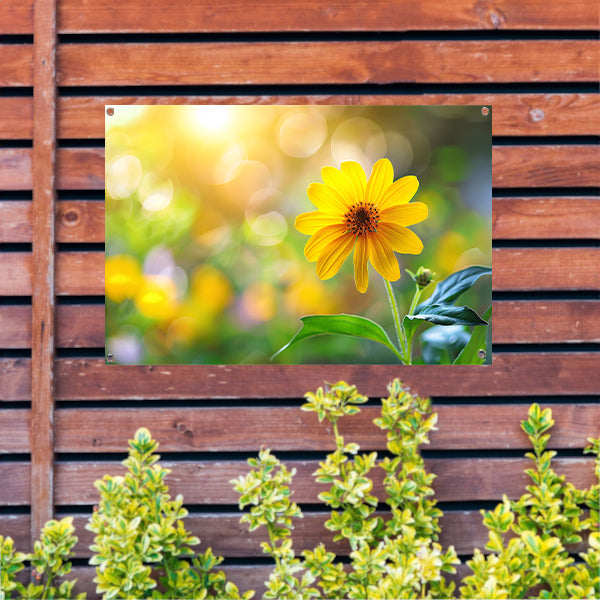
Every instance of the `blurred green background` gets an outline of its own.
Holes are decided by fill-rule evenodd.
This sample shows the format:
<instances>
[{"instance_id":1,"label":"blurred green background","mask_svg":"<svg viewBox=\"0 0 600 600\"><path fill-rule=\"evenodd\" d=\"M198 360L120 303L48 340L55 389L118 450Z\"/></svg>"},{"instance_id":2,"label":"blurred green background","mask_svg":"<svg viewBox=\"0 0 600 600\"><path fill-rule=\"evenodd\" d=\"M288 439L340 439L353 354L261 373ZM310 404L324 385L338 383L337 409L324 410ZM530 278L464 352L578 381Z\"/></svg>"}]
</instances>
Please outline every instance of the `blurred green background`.
<instances>
[{"instance_id":1,"label":"blurred green background","mask_svg":"<svg viewBox=\"0 0 600 600\"><path fill-rule=\"evenodd\" d=\"M429 218L411 229L425 242L421 255L397 255L403 277L392 284L402 313L407 312L415 285L404 270L427 266L441 278L470 265L491 265L491 114L482 117L481 107L311 106L114 106L114 115L106 117L106 348L118 364L263 364L300 328L299 317L310 314L356 313L376 321L395 337L383 281L371 266L368 292L362 295L355 289L351 256L332 280L321 281L302 253L308 238L293 227L295 215L314 209L305 192L309 183L321 181L321 167L356 159L368 174L378 158L389 157L394 167L394 180L409 173L418 177L421 185L414 199L428 204ZM371 341L320 335L279 354L274 362L289 364L380 364L397 362L391 351ZM458 301L482 314L491 303L491 278L484 278Z\"/></svg>"}]
</instances>

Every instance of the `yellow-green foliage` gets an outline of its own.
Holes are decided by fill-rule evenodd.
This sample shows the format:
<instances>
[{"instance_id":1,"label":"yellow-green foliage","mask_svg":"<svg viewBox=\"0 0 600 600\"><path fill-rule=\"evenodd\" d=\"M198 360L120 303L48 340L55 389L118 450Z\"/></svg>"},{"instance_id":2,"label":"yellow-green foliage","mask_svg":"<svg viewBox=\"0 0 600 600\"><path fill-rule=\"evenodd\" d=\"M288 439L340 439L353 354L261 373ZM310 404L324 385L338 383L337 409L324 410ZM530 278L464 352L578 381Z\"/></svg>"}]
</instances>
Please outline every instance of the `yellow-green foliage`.
<instances>
[{"instance_id":1,"label":"yellow-green foliage","mask_svg":"<svg viewBox=\"0 0 600 600\"><path fill-rule=\"evenodd\" d=\"M309 394L303 410L316 412L320 423L326 418L331 424L336 447L314 474L317 481L330 487L318 496L332 511L325 527L334 533L333 540L346 539L350 547L350 565L344 566L323 544L297 558L291 544L292 517L302 517L301 511L290 499L292 474L266 449L261 452L258 460L250 459L251 473L232 482L240 495L240 508L252 507L241 520L250 523L251 530L266 525L270 540L262 549L276 560L264 598L454 598L455 584L445 580L443 573L453 573L459 561L452 545L444 551L438 542L440 510L436 506L431 485L435 475L427 473L418 446L428 443L428 433L435 428L437 415L431 412L430 401L411 394L395 379L388 387L389 396L382 400L381 416L374 423L386 433L389 456L378 462L376 453L360 454L357 443L346 443L338 429L338 419L361 412L358 406L368 400L344 381ZM533 404L522 426L535 451L526 454L535 465L526 471L533 482L517 502L506 498L492 511L482 511L489 538L485 554L476 548L473 558L466 563L473 573L465 577L459 591L461 598L600 598L600 542L598 508L599 485L581 491L553 471L550 463L556 452L546 450L553 421L551 411ZM390 507L389 519L374 515L380 500L372 494L371 472L378 467L384 470L385 501ZM566 546L581 542L585 536L589 546L576 563ZM598 455L599 440L592 440L587 451ZM596 458L596 475L600 478L600 460Z\"/></svg>"},{"instance_id":2,"label":"yellow-green foliage","mask_svg":"<svg viewBox=\"0 0 600 600\"><path fill-rule=\"evenodd\" d=\"M105 476L95 484L100 493L100 502L87 527L96 534L91 550L95 553L89 563L96 565L97 590L107 600L118 598L162 598L166 599L189 598L240 598L236 586L227 581L223 573L210 571L223 560L215 557L210 549L205 554L195 557L193 547L201 541L186 531L182 520L189 514L183 506L183 497L179 496L172 500L164 480L169 471L158 464L159 456L154 453L158 446L146 428L140 428L130 442L129 456L123 463L128 469L124 476Z\"/></svg>"},{"instance_id":3,"label":"yellow-green foliage","mask_svg":"<svg viewBox=\"0 0 600 600\"><path fill-rule=\"evenodd\" d=\"M72 549L78 539L74 536L73 517L66 517L61 520L52 520L47 523L42 530L40 539L34 543L34 552L30 554L14 552L12 539L0 537L0 600L7 600L12 598L31 599L81 600L85 599L85 594L73 595L73 590L76 580L63 580L59 585L55 585L58 578L63 578L71 572L71 563L67 561L73 556ZM15 575L24 568L25 561L30 561L36 583L30 583L27 587L15 580Z\"/></svg>"}]
</instances>

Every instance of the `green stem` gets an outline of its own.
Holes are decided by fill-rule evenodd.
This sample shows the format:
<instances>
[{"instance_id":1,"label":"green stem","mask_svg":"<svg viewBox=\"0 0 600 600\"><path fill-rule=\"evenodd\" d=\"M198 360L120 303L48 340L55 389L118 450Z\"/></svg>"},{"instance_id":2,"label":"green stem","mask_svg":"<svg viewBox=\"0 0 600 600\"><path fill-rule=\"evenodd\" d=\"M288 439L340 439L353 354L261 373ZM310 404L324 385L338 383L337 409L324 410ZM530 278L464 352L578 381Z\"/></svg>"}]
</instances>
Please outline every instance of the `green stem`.
<instances>
[{"instance_id":1,"label":"green stem","mask_svg":"<svg viewBox=\"0 0 600 600\"><path fill-rule=\"evenodd\" d=\"M421 288L418 284L415 284L415 291L409 310L407 314L412 315L418 304L421 296L422 292L425 288ZM415 331L416 330L412 329L410 334L406 340L406 349L407 363L412 365L412 341Z\"/></svg>"},{"instance_id":2,"label":"green stem","mask_svg":"<svg viewBox=\"0 0 600 600\"><path fill-rule=\"evenodd\" d=\"M406 364L410 364L407 353L407 345L405 332L400 319L398 308L390 282L386 279L384 279L386 289L393 316L397 339L401 349L402 354L400 358Z\"/></svg>"}]
</instances>

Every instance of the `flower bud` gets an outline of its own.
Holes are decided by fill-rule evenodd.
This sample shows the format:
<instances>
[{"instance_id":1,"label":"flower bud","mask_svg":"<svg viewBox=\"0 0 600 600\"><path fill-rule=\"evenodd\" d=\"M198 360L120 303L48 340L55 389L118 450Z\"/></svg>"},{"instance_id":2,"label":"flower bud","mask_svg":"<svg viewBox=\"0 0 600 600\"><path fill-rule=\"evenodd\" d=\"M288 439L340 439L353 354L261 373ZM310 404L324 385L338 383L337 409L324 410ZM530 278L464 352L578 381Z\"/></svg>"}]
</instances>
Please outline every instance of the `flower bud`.
<instances>
[{"instance_id":1,"label":"flower bud","mask_svg":"<svg viewBox=\"0 0 600 600\"><path fill-rule=\"evenodd\" d=\"M415 281L420 288L426 287L432 280L436 274L429 269L422 266L420 266L417 271L415 277L414 276Z\"/></svg>"}]
</instances>

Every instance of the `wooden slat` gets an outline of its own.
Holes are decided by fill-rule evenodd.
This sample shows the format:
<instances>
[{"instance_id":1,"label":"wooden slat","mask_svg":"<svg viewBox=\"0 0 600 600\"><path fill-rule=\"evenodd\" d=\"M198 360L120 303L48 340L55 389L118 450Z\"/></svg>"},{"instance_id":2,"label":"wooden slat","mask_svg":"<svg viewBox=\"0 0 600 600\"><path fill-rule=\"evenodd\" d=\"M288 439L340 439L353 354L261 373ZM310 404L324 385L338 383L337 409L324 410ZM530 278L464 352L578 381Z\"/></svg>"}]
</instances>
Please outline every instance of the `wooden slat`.
<instances>
[{"instance_id":1,"label":"wooden slat","mask_svg":"<svg viewBox=\"0 0 600 600\"><path fill-rule=\"evenodd\" d=\"M250 366L225 367L221 366L113 367L105 365L103 360L66 359L58 361L57 380L57 397L62 400L89 399L148 399L232 397L245 398L301 397L305 392L323 385L324 381L337 381L342 379L356 384L361 392L376 397L385 396L387 383L398 376L415 390L424 395L466 396L529 395L559 395L598 394L597 383L589 375L598 366L598 354L583 352L578 354L560 353L519 354L515 353L498 354L494 356L492 365L479 367L438 366L440 378L431 379L431 368L427 366L398 367L326 366L319 368L312 366L281 367L268 365L262 367Z\"/></svg>"},{"instance_id":2,"label":"wooden slat","mask_svg":"<svg viewBox=\"0 0 600 600\"><path fill-rule=\"evenodd\" d=\"M329 381L343 380L354 383L362 393L375 397L385 396L387 383L397 377L421 395L461 397L482 396L559 396L598 395L598 386L592 374L598 369L598 354L593 352L544 352L538 353L499 353L494 355L492 366L436 366L436 378L431 378L431 366L291 366L266 365L262 366L107 366L102 359L57 359L57 400L77 400L127 399L146 400L229 398L297 398ZM22 358L1 358L0 363L0 401L30 400L30 360Z\"/></svg>"},{"instance_id":3,"label":"wooden slat","mask_svg":"<svg viewBox=\"0 0 600 600\"><path fill-rule=\"evenodd\" d=\"M105 310L103 305L61 305L56 308L56 346L62 348L95 348L104 347L105 341L104 314ZM6 305L0 307L0 348L12 349L31 348L31 307L27 305Z\"/></svg>"},{"instance_id":4,"label":"wooden slat","mask_svg":"<svg viewBox=\"0 0 600 600\"><path fill-rule=\"evenodd\" d=\"M493 314L492 343L557 343L600 342L600 301L555 300L557 301L499 301L493 303Z\"/></svg>"},{"instance_id":5,"label":"wooden slat","mask_svg":"<svg viewBox=\"0 0 600 600\"><path fill-rule=\"evenodd\" d=\"M0 4L0 34L33 34L33 0L3 0Z\"/></svg>"},{"instance_id":6,"label":"wooden slat","mask_svg":"<svg viewBox=\"0 0 600 600\"><path fill-rule=\"evenodd\" d=\"M31 242L32 238L32 233L31 202L27 201L0 201L0 243Z\"/></svg>"},{"instance_id":7,"label":"wooden slat","mask_svg":"<svg viewBox=\"0 0 600 600\"><path fill-rule=\"evenodd\" d=\"M56 210L55 221L57 242L104 242L104 201L78 201L64 200L56 203ZM0 221L0 243L32 242L32 232L31 201L0 201L0 213L3 217Z\"/></svg>"},{"instance_id":8,"label":"wooden slat","mask_svg":"<svg viewBox=\"0 0 600 600\"><path fill-rule=\"evenodd\" d=\"M557 248L498 248L493 250L493 263L492 286L494 290L503 291L518 290L522 291L565 290L587 290L596 291L600 290L600 275L597 268L600 263L600 247L581 247L567 248L559 247Z\"/></svg>"},{"instance_id":9,"label":"wooden slat","mask_svg":"<svg viewBox=\"0 0 600 600\"><path fill-rule=\"evenodd\" d=\"M494 239L598 239L600 235L600 197L529 197L525 198L495 197L492 202L492 235Z\"/></svg>"},{"instance_id":10,"label":"wooden slat","mask_svg":"<svg viewBox=\"0 0 600 600\"><path fill-rule=\"evenodd\" d=\"M31 411L26 409L12 409L10 410L4 410L0 419L0 454L26 453L30 453L30 427ZM0 506L2 505L1 494L0 492Z\"/></svg>"},{"instance_id":11,"label":"wooden slat","mask_svg":"<svg viewBox=\"0 0 600 600\"><path fill-rule=\"evenodd\" d=\"M599 157L598 147L591 145L536 145L534 146L494 146L492 151L493 187L552 187L557 186L578 187L600 186L599 170L597 166ZM61 148L57 154L57 187L64 190L93 189L99 190L104 189L104 148ZM0 149L0 165L2 169L0 179L0 188L8 190L24 190L31 189L31 149Z\"/></svg>"},{"instance_id":12,"label":"wooden slat","mask_svg":"<svg viewBox=\"0 0 600 600\"><path fill-rule=\"evenodd\" d=\"M32 356L31 360L32 388L31 428L34 433L31 442L31 540L37 539L46 522L52 518L54 509L54 396L55 314L55 221L56 101L56 8L57 0L48 0L34 4L34 33L33 162L35 166L33 180L32 225L33 242L32 265Z\"/></svg>"},{"instance_id":13,"label":"wooden slat","mask_svg":"<svg viewBox=\"0 0 600 600\"><path fill-rule=\"evenodd\" d=\"M0 43L0 87L31 87L33 84L33 46L30 44L4 44Z\"/></svg>"},{"instance_id":14,"label":"wooden slat","mask_svg":"<svg viewBox=\"0 0 600 600\"><path fill-rule=\"evenodd\" d=\"M160 443L161 452L223 452L227 451L254 452L257 442L276 451L333 451L336 446L328 427L319 424L314 414L301 411L299 407L254 407L250 410L235 408L161 408L144 410L143 423ZM527 406L502 404L501 405L433 406L438 416L438 431L432 432L427 450L457 450L528 449L530 444L519 423L527 417ZM61 409L56 412L57 453L122 452L140 424L139 409L111 409ZM553 406L553 417L557 424L552 430L552 448L585 448L588 438L597 435L600 421L600 404L571 404ZM380 406L361 407L361 417L340 421L340 433L349 441L357 442L363 449L386 449L386 436L373 422L381 413ZM469 435L465 436L464 427L468 423Z\"/></svg>"},{"instance_id":15,"label":"wooden slat","mask_svg":"<svg viewBox=\"0 0 600 600\"><path fill-rule=\"evenodd\" d=\"M25 148L0 148L0 190L32 190L32 150Z\"/></svg>"},{"instance_id":16,"label":"wooden slat","mask_svg":"<svg viewBox=\"0 0 600 600\"><path fill-rule=\"evenodd\" d=\"M527 197L521 198L497 197L492 199L492 239L597 239L600 226L600 197ZM90 201L64 200L57 203L56 222L56 237L58 242L104 242L104 213L105 207L103 201ZM27 201L0 201L0 242L31 242L31 203Z\"/></svg>"},{"instance_id":17,"label":"wooden slat","mask_svg":"<svg viewBox=\"0 0 600 600\"><path fill-rule=\"evenodd\" d=\"M351 11L343 0L331 0L325 5L314 0L288 0L284 5L263 0L254 1L251 12L242 0L227 3L226 10L215 10L214 3L203 0L175 3L166 10L160 0L118 2L114 0L104 0L84 4L77 0L62 0L59 5L58 22L59 33L106 32L214 32L313 31L373 31L501 29L566 30L593 29L597 24L597 8L592 0L574 0L568 4L560 3L547 3L542 0L524 0L518 3L508 0L498 0L492 4L467 0L436 0L414 5L388 0L362 0L353 4ZM33 33L33 0L4 0L0 5L0 34L16 34Z\"/></svg>"},{"instance_id":18,"label":"wooden slat","mask_svg":"<svg viewBox=\"0 0 600 600\"><path fill-rule=\"evenodd\" d=\"M228 512L197 514L192 513L183 521L187 530L201 539L200 550L210 547L215 554L226 558L256 558L261 542L268 540L264 528L249 533L247 524L240 523L241 512ZM445 512L440 521L441 530L439 542L444 548L453 545L459 555L472 554L475 547L483 549L488 540L488 530L483 526L481 514L476 510L454 510ZM296 552L315 548L319 543L323 543L328 551L334 552L339 556L347 556L350 552L348 543L344 541L333 542L333 534L325 529L325 522L330 516L329 512L304 512L303 518L294 520L294 526L292 534L293 546ZM20 551L29 551L29 541L21 532L28 525L29 515L0 515L0 531L13 538L15 545ZM84 528L92 514L71 514L78 541L73 549L76 558L88 558L92 555L90 548L95 535ZM570 546L571 551L583 551L586 547L586 542ZM386 519L390 516L388 512L377 512L376 515Z\"/></svg>"},{"instance_id":19,"label":"wooden slat","mask_svg":"<svg viewBox=\"0 0 600 600\"><path fill-rule=\"evenodd\" d=\"M58 137L65 139L104 138L104 105L136 104L141 105L166 104L326 104L361 105L486 105L493 106L492 134L498 136L535 135L600 135L600 109L595 94L572 94L560 93L538 94L434 94L412 95L268 96L156 96L61 97L58 101ZM0 139L31 139L33 126L32 99L27 97L0 98Z\"/></svg>"},{"instance_id":20,"label":"wooden slat","mask_svg":"<svg viewBox=\"0 0 600 600\"><path fill-rule=\"evenodd\" d=\"M31 501L31 472L30 463L25 461L0 462L0 481L2 481L1 500L0 505L4 507L11 506L28 506ZM27 534L31 533L28 530Z\"/></svg>"},{"instance_id":21,"label":"wooden slat","mask_svg":"<svg viewBox=\"0 0 600 600\"><path fill-rule=\"evenodd\" d=\"M600 134L600 108L595 94L435 94L409 95L259 96L156 96L61 97L58 103L58 137L68 139L103 138L105 131L104 105L119 105L244 104L325 104L358 105L486 105L493 106L492 133L497 136L534 135L578 135Z\"/></svg>"},{"instance_id":22,"label":"wooden slat","mask_svg":"<svg viewBox=\"0 0 600 600\"><path fill-rule=\"evenodd\" d=\"M331 0L325 5L315 0L289 0L284 4L260 0L248 11L247 4L240 0L228 3L225 10L215 10L214 4L205 0L196 0L176 4L167 12L159 0L144 1L137 0L120 3L110 0L95 2L85 10L74 0L66 0L60 3L59 22L62 32L99 31L155 32L288 31L384 31L470 29L543 29L547 28L568 29L594 28L597 16L591 0L578 0L573 3L571 11L559 6L547 6L539 0L526 0L522 5L506 0L497 1L493 5L465 0L436 0L414 5L383 0L363 0L353 3L351 11L343 0Z\"/></svg>"},{"instance_id":23,"label":"wooden slat","mask_svg":"<svg viewBox=\"0 0 600 600\"><path fill-rule=\"evenodd\" d=\"M105 207L103 201L69 201L65 200L57 203L56 220L56 234L58 242L77 242L81 241L90 242L104 242L105 219L104 214Z\"/></svg>"},{"instance_id":24,"label":"wooden slat","mask_svg":"<svg viewBox=\"0 0 600 600\"><path fill-rule=\"evenodd\" d=\"M0 253L0 263L2 267L2 276L0 279L0 296L8 296L31 295L32 286L31 282L32 272L32 268L31 253L15 252Z\"/></svg>"},{"instance_id":25,"label":"wooden slat","mask_svg":"<svg viewBox=\"0 0 600 600\"><path fill-rule=\"evenodd\" d=\"M600 148L595 145L545 145L543 146L494 146L492 154L493 186L498 187L524 187L528 186L547 187L587 186L592 187L600 186Z\"/></svg>"},{"instance_id":26,"label":"wooden slat","mask_svg":"<svg viewBox=\"0 0 600 600\"><path fill-rule=\"evenodd\" d=\"M523 471L531 466L531 461L524 458L456 458L452 459L426 459L426 469L438 475L432 484L438 501L500 501L504 493L510 498L517 498L524 493L525 486L531 481ZM245 462L228 461L175 463L164 461L163 465L171 470L165 481L169 486L171 495L183 494L186 504L212 504L237 505L240 496L233 490L230 481L246 473L249 468ZM56 466L56 505L91 505L98 503L99 497L93 482L107 473L114 475L123 473L124 469L119 464L78 462L60 462ZM321 484L316 483L312 475L319 465L318 461L285 461L287 467L298 469L292 486L295 502L319 504L318 494L328 488ZM552 467L578 487L590 487L595 481L593 470L593 458L554 458ZM374 496L383 497L382 480L383 470L373 472Z\"/></svg>"},{"instance_id":27,"label":"wooden slat","mask_svg":"<svg viewBox=\"0 0 600 600\"><path fill-rule=\"evenodd\" d=\"M32 139L33 135L33 99L28 97L0 97L0 139L10 140L15 139Z\"/></svg>"},{"instance_id":28,"label":"wooden slat","mask_svg":"<svg viewBox=\"0 0 600 600\"><path fill-rule=\"evenodd\" d=\"M86 44L64 44L58 51L58 83L64 86L270 84L397 83L449 83L559 81L593 81L597 80L598 44L593 40L518 40L514 41L442 41L360 42L255 42L251 44L235 42L174 43Z\"/></svg>"}]
</instances>

